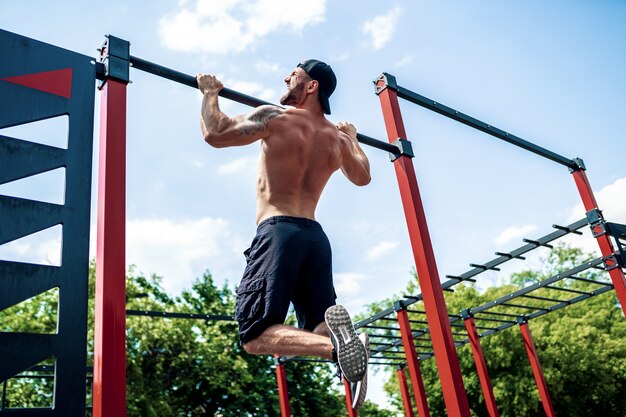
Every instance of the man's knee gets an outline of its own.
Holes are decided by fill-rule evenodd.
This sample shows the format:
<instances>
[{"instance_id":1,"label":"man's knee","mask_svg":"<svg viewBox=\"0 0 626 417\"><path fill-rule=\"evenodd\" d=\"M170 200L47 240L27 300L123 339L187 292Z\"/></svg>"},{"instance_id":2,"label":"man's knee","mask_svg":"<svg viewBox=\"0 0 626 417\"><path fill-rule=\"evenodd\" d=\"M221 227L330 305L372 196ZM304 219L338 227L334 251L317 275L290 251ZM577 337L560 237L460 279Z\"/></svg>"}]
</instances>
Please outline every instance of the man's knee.
<instances>
[{"instance_id":1,"label":"man's knee","mask_svg":"<svg viewBox=\"0 0 626 417\"><path fill-rule=\"evenodd\" d=\"M262 349L261 343L259 343L258 339L254 339L243 344L243 349L248 353L254 355L259 355L263 354Z\"/></svg>"},{"instance_id":2,"label":"man's knee","mask_svg":"<svg viewBox=\"0 0 626 417\"><path fill-rule=\"evenodd\" d=\"M330 331L326 323L325 322L321 322L321 323L317 325L313 331L313 333L323 336L330 337Z\"/></svg>"}]
</instances>

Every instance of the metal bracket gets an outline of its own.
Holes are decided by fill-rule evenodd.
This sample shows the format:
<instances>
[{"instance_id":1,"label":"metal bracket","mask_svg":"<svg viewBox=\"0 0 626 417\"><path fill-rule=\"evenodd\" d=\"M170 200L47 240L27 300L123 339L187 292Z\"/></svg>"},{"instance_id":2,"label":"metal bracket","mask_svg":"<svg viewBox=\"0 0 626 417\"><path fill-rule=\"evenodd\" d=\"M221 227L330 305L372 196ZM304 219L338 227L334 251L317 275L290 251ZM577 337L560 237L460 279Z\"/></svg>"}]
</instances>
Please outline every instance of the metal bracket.
<instances>
[{"instance_id":1,"label":"metal bracket","mask_svg":"<svg viewBox=\"0 0 626 417\"><path fill-rule=\"evenodd\" d=\"M576 168L574 168L570 167L569 169L570 173L581 170L584 171L586 170L586 167L583 160L582 159L577 157L572 159L572 163L574 164Z\"/></svg>"},{"instance_id":2,"label":"metal bracket","mask_svg":"<svg viewBox=\"0 0 626 417\"><path fill-rule=\"evenodd\" d=\"M586 213L587 220L591 228L592 234L594 238L596 238L603 235L607 232L606 228L606 224L601 211L598 209L593 209Z\"/></svg>"},{"instance_id":3,"label":"metal bracket","mask_svg":"<svg viewBox=\"0 0 626 417\"><path fill-rule=\"evenodd\" d=\"M411 142L409 140L401 138L396 139L392 144L398 148L399 153L395 154L393 153L389 153L390 161L393 162L402 156L406 156L412 158L415 156L413 150Z\"/></svg>"},{"instance_id":4,"label":"metal bracket","mask_svg":"<svg viewBox=\"0 0 626 417\"><path fill-rule=\"evenodd\" d=\"M626 268L626 225L622 224L608 222L604 224L607 233L614 238L615 243L617 247L617 251L611 256L606 258L614 258L614 266L608 270L613 269L617 267ZM606 261L605 264L606 267Z\"/></svg>"},{"instance_id":5,"label":"metal bracket","mask_svg":"<svg viewBox=\"0 0 626 417\"><path fill-rule=\"evenodd\" d=\"M519 325L526 323L530 320L528 318L526 315L523 315L516 317L516 323Z\"/></svg>"},{"instance_id":6,"label":"metal bracket","mask_svg":"<svg viewBox=\"0 0 626 417\"><path fill-rule=\"evenodd\" d=\"M605 271L610 271L617 268L623 268L624 266L624 260L622 256L619 252L615 252L614 254L604 257L602 259L604 266Z\"/></svg>"},{"instance_id":7,"label":"metal bracket","mask_svg":"<svg viewBox=\"0 0 626 417\"><path fill-rule=\"evenodd\" d=\"M399 300L395 302L394 301L393 308L395 312L396 312L407 309L406 308L405 301L403 300Z\"/></svg>"},{"instance_id":8,"label":"metal bracket","mask_svg":"<svg viewBox=\"0 0 626 417\"><path fill-rule=\"evenodd\" d=\"M398 87L396 79L393 75L383 72L377 79L372 82L375 84L375 94L378 95L388 87L395 91L398 91ZM378 84L382 81L382 85Z\"/></svg>"},{"instance_id":9,"label":"metal bracket","mask_svg":"<svg viewBox=\"0 0 626 417\"><path fill-rule=\"evenodd\" d=\"M462 309L460 313L462 319L465 319L463 320L470 318L474 316L471 311L471 309Z\"/></svg>"},{"instance_id":10,"label":"metal bracket","mask_svg":"<svg viewBox=\"0 0 626 417\"><path fill-rule=\"evenodd\" d=\"M99 63L104 64L104 71L103 78L98 88L101 90L107 79L114 79L125 83L129 83L130 53L130 43L124 40L111 35L105 35L106 39L100 51L100 56Z\"/></svg>"}]
</instances>

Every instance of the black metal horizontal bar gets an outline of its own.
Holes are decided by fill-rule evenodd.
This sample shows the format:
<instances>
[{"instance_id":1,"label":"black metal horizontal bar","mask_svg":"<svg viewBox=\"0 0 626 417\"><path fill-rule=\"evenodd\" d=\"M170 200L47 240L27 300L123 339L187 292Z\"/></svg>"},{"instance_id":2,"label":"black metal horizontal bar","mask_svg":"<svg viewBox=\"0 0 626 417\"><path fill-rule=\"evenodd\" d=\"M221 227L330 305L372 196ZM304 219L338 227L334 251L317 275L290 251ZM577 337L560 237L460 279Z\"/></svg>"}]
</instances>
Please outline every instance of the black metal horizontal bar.
<instances>
[{"instance_id":1,"label":"black metal horizontal bar","mask_svg":"<svg viewBox=\"0 0 626 417\"><path fill-rule=\"evenodd\" d=\"M504 302L506 303L501 303L500 305L508 306L509 307L526 309L535 310L546 310L546 308L539 307L535 306L524 305L518 304L508 303Z\"/></svg>"},{"instance_id":2,"label":"black metal horizontal bar","mask_svg":"<svg viewBox=\"0 0 626 417\"><path fill-rule=\"evenodd\" d=\"M395 313L395 311L392 307L382 311L370 317L360 321L353 326L357 329L369 324L370 324L380 319L385 318L390 315Z\"/></svg>"},{"instance_id":3,"label":"black metal horizontal bar","mask_svg":"<svg viewBox=\"0 0 626 417\"><path fill-rule=\"evenodd\" d=\"M482 269L486 271L489 270L500 271L500 269L492 266L490 267L486 265L471 263L470 262L470 267Z\"/></svg>"},{"instance_id":4,"label":"black metal horizontal bar","mask_svg":"<svg viewBox=\"0 0 626 417\"><path fill-rule=\"evenodd\" d=\"M490 330L480 333L478 334L481 338L498 332L509 328L514 326L518 323L516 322L509 322L507 323Z\"/></svg>"},{"instance_id":5,"label":"black metal horizontal bar","mask_svg":"<svg viewBox=\"0 0 626 417\"><path fill-rule=\"evenodd\" d=\"M606 282L605 282L593 280L592 279L575 276L572 275L572 276L567 277L567 279L571 279L583 282L585 282L600 285L605 285L610 283Z\"/></svg>"},{"instance_id":6,"label":"black metal horizontal bar","mask_svg":"<svg viewBox=\"0 0 626 417\"><path fill-rule=\"evenodd\" d=\"M129 61L133 68L194 88L198 88L197 81L195 77L141 58L131 55ZM222 97L239 103L253 107L257 107L263 105L276 105L274 104L240 92L224 87L219 94ZM357 133L357 140L361 143L393 154L397 156L401 154L400 148L390 143L359 133Z\"/></svg>"},{"instance_id":7,"label":"black metal horizontal bar","mask_svg":"<svg viewBox=\"0 0 626 417\"><path fill-rule=\"evenodd\" d=\"M426 314L426 312L421 310L419 310L407 309L407 311L411 313Z\"/></svg>"},{"instance_id":8,"label":"black metal horizontal bar","mask_svg":"<svg viewBox=\"0 0 626 417\"><path fill-rule=\"evenodd\" d=\"M375 338L392 339L401 339L401 337L399 336L388 335L370 334L368 332L368 336L371 338Z\"/></svg>"},{"instance_id":9,"label":"black metal horizontal bar","mask_svg":"<svg viewBox=\"0 0 626 417\"><path fill-rule=\"evenodd\" d=\"M552 225L553 228L561 230L566 231L569 233L573 233L578 235L582 235L583 233L577 230L572 230L568 227L555 224Z\"/></svg>"},{"instance_id":10,"label":"black metal horizontal bar","mask_svg":"<svg viewBox=\"0 0 626 417\"><path fill-rule=\"evenodd\" d=\"M538 300L552 302L564 302L564 300L556 299L548 297L545 297L527 294L522 294L524 295L520 295L520 297Z\"/></svg>"},{"instance_id":11,"label":"black metal horizontal bar","mask_svg":"<svg viewBox=\"0 0 626 417\"><path fill-rule=\"evenodd\" d=\"M188 319L202 320L219 321L234 321L233 316L219 315L195 314L193 313L182 313L170 312L156 311L134 310L126 310L126 314L129 316L143 316L163 318Z\"/></svg>"},{"instance_id":12,"label":"black metal horizontal bar","mask_svg":"<svg viewBox=\"0 0 626 417\"><path fill-rule=\"evenodd\" d=\"M395 346L395 345L390 343L376 342L371 342L370 340L370 346Z\"/></svg>"},{"instance_id":13,"label":"black metal horizontal bar","mask_svg":"<svg viewBox=\"0 0 626 417\"><path fill-rule=\"evenodd\" d=\"M492 318L478 317L475 316L476 321L477 320L493 322L510 323L515 323L515 321L513 320L496 319ZM516 317L519 316L518 314Z\"/></svg>"},{"instance_id":14,"label":"black metal horizontal bar","mask_svg":"<svg viewBox=\"0 0 626 417\"><path fill-rule=\"evenodd\" d=\"M482 311L478 313L481 314L494 315L503 316L514 317L514 318L518 317L518 315L507 313L491 311Z\"/></svg>"},{"instance_id":15,"label":"black metal horizontal bar","mask_svg":"<svg viewBox=\"0 0 626 417\"><path fill-rule=\"evenodd\" d=\"M535 240L524 238L523 241L537 246L538 247L542 246L545 247L552 249L553 249L553 246L546 243L543 243L537 240Z\"/></svg>"},{"instance_id":16,"label":"black metal horizontal bar","mask_svg":"<svg viewBox=\"0 0 626 417\"><path fill-rule=\"evenodd\" d=\"M362 328L372 329L385 330L400 331L400 329L396 327L386 326L382 326L367 324L369 325L362 326Z\"/></svg>"},{"instance_id":17,"label":"black metal horizontal bar","mask_svg":"<svg viewBox=\"0 0 626 417\"><path fill-rule=\"evenodd\" d=\"M561 287L557 287L548 285L549 286L545 286L544 288L561 291L579 294L588 294L590 293L586 291L582 291L574 289Z\"/></svg>"},{"instance_id":18,"label":"black metal horizontal bar","mask_svg":"<svg viewBox=\"0 0 626 417\"><path fill-rule=\"evenodd\" d=\"M579 168L577 164L571 159L570 159L511 134L484 122L439 103L398 85L397 90L398 96L420 106L476 129L509 143L575 170Z\"/></svg>"},{"instance_id":19,"label":"black metal horizontal bar","mask_svg":"<svg viewBox=\"0 0 626 417\"><path fill-rule=\"evenodd\" d=\"M511 253L495 252L496 255L506 257L510 259L515 259L524 260L527 258L518 255L516 256L512 255Z\"/></svg>"}]
</instances>

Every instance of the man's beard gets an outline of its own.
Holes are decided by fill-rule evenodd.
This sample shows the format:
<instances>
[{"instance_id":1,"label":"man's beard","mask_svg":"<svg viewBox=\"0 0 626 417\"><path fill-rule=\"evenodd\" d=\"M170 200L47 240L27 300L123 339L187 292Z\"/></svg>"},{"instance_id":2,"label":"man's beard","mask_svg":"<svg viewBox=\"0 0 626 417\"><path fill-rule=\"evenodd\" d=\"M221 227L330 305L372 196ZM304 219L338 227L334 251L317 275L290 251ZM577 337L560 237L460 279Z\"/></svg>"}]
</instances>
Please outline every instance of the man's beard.
<instances>
[{"instance_id":1,"label":"man's beard","mask_svg":"<svg viewBox=\"0 0 626 417\"><path fill-rule=\"evenodd\" d=\"M280 102L281 105L292 105L298 102L298 100L304 90L304 83L297 84L293 89L290 89L281 97Z\"/></svg>"}]
</instances>

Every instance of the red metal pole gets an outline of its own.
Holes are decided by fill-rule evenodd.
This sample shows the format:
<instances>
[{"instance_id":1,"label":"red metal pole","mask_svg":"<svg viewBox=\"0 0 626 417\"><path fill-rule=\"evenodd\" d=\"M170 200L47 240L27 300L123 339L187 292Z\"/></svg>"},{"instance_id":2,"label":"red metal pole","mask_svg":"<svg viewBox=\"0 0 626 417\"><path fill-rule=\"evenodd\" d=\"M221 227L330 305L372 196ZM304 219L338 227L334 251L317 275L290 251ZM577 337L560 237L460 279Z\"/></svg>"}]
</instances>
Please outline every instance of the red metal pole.
<instances>
[{"instance_id":1,"label":"red metal pole","mask_svg":"<svg viewBox=\"0 0 626 417\"><path fill-rule=\"evenodd\" d=\"M404 155L397 158L394 163L408 228L425 309L444 398L449 417L470 417L470 411L448 315L424 212L414 168L410 157ZM393 143L399 138L407 138L398 101L397 92L388 86L378 93L381 104L389 141ZM385 80L379 80L376 85L382 89L385 85Z\"/></svg>"},{"instance_id":2,"label":"red metal pole","mask_svg":"<svg viewBox=\"0 0 626 417\"><path fill-rule=\"evenodd\" d=\"M281 417L291 417L286 375L284 363L276 363L276 374L278 387L280 407L281 413Z\"/></svg>"},{"instance_id":3,"label":"red metal pole","mask_svg":"<svg viewBox=\"0 0 626 417\"><path fill-rule=\"evenodd\" d=\"M599 208L585 172L582 168L572 172L575 182L583 202L586 212ZM623 313L626 317L626 278L624 273L621 268L615 268L608 271L612 281L618 299L622 308ZM612 255L615 251L612 243L607 234L600 234L596 239L600 248L603 257Z\"/></svg>"},{"instance_id":4,"label":"red metal pole","mask_svg":"<svg viewBox=\"0 0 626 417\"><path fill-rule=\"evenodd\" d=\"M476 327L474 317L466 317L464 321L468 334L471 348L479 379L487 408L488 414L491 417L499 417L497 406L486 364L478 333Z\"/></svg>"},{"instance_id":5,"label":"red metal pole","mask_svg":"<svg viewBox=\"0 0 626 417\"><path fill-rule=\"evenodd\" d=\"M353 399L350 384L345 378L342 378L345 391L346 395L345 394L346 402L346 406L348 413L348 417L358 417L358 415L357 411L352 408Z\"/></svg>"},{"instance_id":6,"label":"red metal pole","mask_svg":"<svg viewBox=\"0 0 626 417\"><path fill-rule=\"evenodd\" d=\"M396 371L400 387L400 390L403 402L405 414L405 417L414 417L414 413L412 407L408 386L405 373L403 368L398 368Z\"/></svg>"},{"instance_id":7,"label":"red metal pole","mask_svg":"<svg viewBox=\"0 0 626 417\"><path fill-rule=\"evenodd\" d=\"M101 99L100 143L99 162L97 245L95 305L94 359L93 382L93 417L126 416L126 325L125 254L126 122L126 83L108 79L104 86Z\"/></svg>"},{"instance_id":8,"label":"red metal pole","mask_svg":"<svg viewBox=\"0 0 626 417\"><path fill-rule=\"evenodd\" d=\"M532 336L527 322L520 323L520 328L524 342L524 345L530 362L532 370L538 389L544 410L547 417L554 417L556 416L549 394L547 386L539 360Z\"/></svg>"},{"instance_id":9,"label":"red metal pole","mask_svg":"<svg viewBox=\"0 0 626 417\"><path fill-rule=\"evenodd\" d=\"M419 363L413 341L412 332L408 316L406 309L397 309L397 316L408 368L418 412L419 417L430 417L429 409Z\"/></svg>"}]
</instances>

